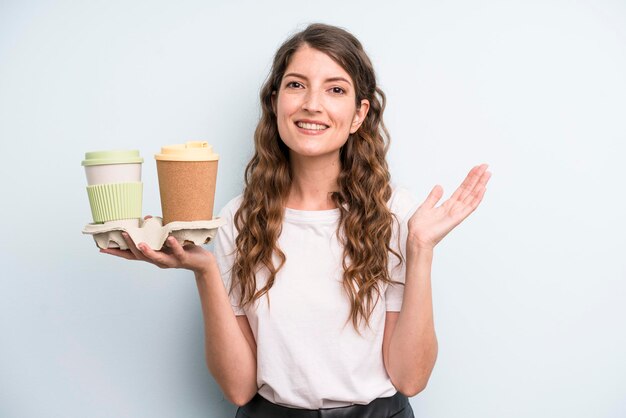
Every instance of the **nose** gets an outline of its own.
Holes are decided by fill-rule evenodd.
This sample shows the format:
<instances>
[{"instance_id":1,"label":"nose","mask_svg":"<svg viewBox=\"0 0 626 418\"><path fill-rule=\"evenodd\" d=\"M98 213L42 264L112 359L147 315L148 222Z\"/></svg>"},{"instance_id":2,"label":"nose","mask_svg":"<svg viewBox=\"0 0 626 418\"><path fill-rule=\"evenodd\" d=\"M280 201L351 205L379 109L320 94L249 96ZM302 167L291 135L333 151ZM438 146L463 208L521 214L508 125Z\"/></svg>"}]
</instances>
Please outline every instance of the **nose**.
<instances>
[{"instance_id":1,"label":"nose","mask_svg":"<svg viewBox=\"0 0 626 418\"><path fill-rule=\"evenodd\" d=\"M313 112L320 112L322 108L320 94L312 89L307 91L302 104L302 109L306 111Z\"/></svg>"}]
</instances>

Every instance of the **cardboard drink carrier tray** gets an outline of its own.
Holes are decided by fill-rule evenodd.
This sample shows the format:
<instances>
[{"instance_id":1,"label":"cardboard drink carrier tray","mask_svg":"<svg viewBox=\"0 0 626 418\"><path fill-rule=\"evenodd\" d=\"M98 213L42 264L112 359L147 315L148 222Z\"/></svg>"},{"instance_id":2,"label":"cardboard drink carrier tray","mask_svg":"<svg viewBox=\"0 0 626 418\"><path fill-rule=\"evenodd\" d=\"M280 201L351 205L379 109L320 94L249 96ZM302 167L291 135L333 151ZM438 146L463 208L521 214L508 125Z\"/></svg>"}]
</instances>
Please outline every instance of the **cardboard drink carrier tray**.
<instances>
[{"instance_id":1,"label":"cardboard drink carrier tray","mask_svg":"<svg viewBox=\"0 0 626 418\"><path fill-rule=\"evenodd\" d=\"M92 235L98 247L102 249L111 248L128 249L128 246L121 233L126 231L135 243L145 242L152 250L161 250L168 236L173 236L181 245L192 244L199 245L209 243L215 236L219 227L226 223L225 219L215 218L211 220L191 221L173 221L163 226L161 217L152 217L144 220L138 219L131 219L111 221L100 224L90 223L85 226L82 233Z\"/></svg>"}]
</instances>

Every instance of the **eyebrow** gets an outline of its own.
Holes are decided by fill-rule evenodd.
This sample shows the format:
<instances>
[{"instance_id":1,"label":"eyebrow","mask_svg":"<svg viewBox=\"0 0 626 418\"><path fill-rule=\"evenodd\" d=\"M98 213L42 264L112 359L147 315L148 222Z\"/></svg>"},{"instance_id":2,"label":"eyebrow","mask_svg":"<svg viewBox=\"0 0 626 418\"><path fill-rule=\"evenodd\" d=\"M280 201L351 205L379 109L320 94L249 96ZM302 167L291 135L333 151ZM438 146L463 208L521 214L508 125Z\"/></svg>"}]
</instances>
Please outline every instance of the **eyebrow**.
<instances>
[{"instance_id":1,"label":"eyebrow","mask_svg":"<svg viewBox=\"0 0 626 418\"><path fill-rule=\"evenodd\" d=\"M341 81L345 82L349 85L351 86L352 84L349 80L343 77L342 77L336 76L338 77L332 77L325 80L325 82ZM300 78L305 80L309 79L305 76L301 74L297 73L288 73L283 76L283 78L289 77L290 76Z\"/></svg>"}]
</instances>

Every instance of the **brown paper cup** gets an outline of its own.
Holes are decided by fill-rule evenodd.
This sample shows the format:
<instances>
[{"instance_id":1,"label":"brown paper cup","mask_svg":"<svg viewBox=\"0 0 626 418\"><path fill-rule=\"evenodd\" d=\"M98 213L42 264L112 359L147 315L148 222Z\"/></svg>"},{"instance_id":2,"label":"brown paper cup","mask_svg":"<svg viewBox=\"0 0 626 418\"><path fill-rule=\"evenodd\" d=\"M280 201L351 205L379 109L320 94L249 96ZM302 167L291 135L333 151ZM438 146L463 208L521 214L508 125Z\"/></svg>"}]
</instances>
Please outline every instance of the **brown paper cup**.
<instances>
[{"instance_id":1,"label":"brown paper cup","mask_svg":"<svg viewBox=\"0 0 626 418\"><path fill-rule=\"evenodd\" d=\"M212 220L217 176L218 160L208 161L171 161L157 160L157 166L163 221L163 225L176 221L187 221Z\"/></svg>"}]
</instances>

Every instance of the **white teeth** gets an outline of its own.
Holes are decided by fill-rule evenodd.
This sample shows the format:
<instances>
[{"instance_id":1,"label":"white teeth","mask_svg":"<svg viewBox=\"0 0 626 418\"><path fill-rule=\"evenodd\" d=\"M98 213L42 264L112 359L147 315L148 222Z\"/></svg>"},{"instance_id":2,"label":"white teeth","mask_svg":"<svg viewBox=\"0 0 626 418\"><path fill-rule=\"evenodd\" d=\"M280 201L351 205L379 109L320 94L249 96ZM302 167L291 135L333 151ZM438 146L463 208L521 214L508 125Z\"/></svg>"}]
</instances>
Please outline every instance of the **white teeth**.
<instances>
[{"instance_id":1,"label":"white teeth","mask_svg":"<svg viewBox=\"0 0 626 418\"><path fill-rule=\"evenodd\" d=\"M323 130L327 128L327 126L318 124L311 123L297 122L297 126L304 129L313 130Z\"/></svg>"}]
</instances>

